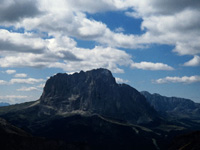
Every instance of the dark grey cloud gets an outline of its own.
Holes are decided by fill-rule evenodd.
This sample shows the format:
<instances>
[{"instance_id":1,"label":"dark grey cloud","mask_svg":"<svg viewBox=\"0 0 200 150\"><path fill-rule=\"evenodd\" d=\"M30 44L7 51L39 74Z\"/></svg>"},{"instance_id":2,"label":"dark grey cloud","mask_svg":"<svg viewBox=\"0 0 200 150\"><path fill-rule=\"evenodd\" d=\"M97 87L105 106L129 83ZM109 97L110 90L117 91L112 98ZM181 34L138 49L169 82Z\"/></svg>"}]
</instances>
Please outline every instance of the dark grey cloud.
<instances>
[{"instance_id":1,"label":"dark grey cloud","mask_svg":"<svg viewBox=\"0 0 200 150\"><path fill-rule=\"evenodd\" d=\"M9 51L18 52L29 53L33 53L38 54L36 53L40 54L38 53L43 53L44 49L40 48L32 48L31 46L25 45L20 45L22 44L18 45L13 43L9 41L6 41L0 40L0 51Z\"/></svg>"},{"instance_id":2,"label":"dark grey cloud","mask_svg":"<svg viewBox=\"0 0 200 150\"><path fill-rule=\"evenodd\" d=\"M62 52L64 56L63 58L64 60L77 61L81 61L81 59L76 56L72 53L68 51L63 51L65 52Z\"/></svg>"},{"instance_id":3,"label":"dark grey cloud","mask_svg":"<svg viewBox=\"0 0 200 150\"><path fill-rule=\"evenodd\" d=\"M55 61L60 60L75 61L81 61L81 59L79 58L71 52L69 51L63 51L59 52L59 54L62 54L60 55L59 56L57 52L57 54L49 52L47 52L39 56L34 58L32 61L35 62L44 62L42 63L47 62L57 62Z\"/></svg>"},{"instance_id":4,"label":"dark grey cloud","mask_svg":"<svg viewBox=\"0 0 200 150\"><path fill-rule=\"evenodd\" d=\"M158 13L167 14L171 14L179 12L184 10L185 9L196 9L200 10L200 0L152 0L152 1L151 5L155 8Z\"/></svg>"},{"instance_id":5,"label":"dark grey cloud","mask_svg":"<svg viewBox=\"0 0 200 150\"><path fill-rule=\"evenodd\" d=\"M67 0L67 3L75 10L80 10L85 12L94 13L99 12L112 10L116 10L116 6L112 4L115 2L106 1L98 0L92 1L94 0Z\"/></svg>"},{"instance_id":6,"label":"dark grey cloud","mask_svg":"<svg viewBox=\"0 0 200 150\"><path fill-rule=\"evenodd\" d=\"M0 9L0 22L13 22L18 21L23 18L28 17L33 17L38 15L42 13L38 8L36 0L15 0L11 3L6 3L6 1L1 2Z\"/></svg>"}]
</instances>

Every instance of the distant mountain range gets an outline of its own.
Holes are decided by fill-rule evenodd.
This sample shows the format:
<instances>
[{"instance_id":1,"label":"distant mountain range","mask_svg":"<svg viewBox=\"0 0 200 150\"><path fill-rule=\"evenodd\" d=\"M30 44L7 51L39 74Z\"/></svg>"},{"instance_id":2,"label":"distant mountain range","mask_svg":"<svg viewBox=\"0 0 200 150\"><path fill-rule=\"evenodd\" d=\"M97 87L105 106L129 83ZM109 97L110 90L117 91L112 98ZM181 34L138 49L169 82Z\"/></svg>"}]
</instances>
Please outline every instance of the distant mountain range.
<instances>
[{"instance_id":1,"label":"distant mountain range","mask_svg":"<svg viewBox=\"0 0 200 150\"><path fill-rule=\"evenodd\" d=\"M155 110L161 114L166 115L169 117L179 118L181 118L200 119L200 104L198 103L196 103L189 99L180 98L174 97L170 97L162 96L158 94L150 94L150 93L146 91L142 91L141 94L143 94L152 107L154 107Z\"/></svg>"},{"instance_id":2,"label":"distant mountain range","mask_svg":"<svg viewBox=\"0 0 200 150\"><path fill-rule=\"evenodd\" d=\"M7 106L11 105L8 103L0 102L0 107Z\"/></svg>"},{"instance_id":3,"label":"distant mountain range","mask_svg":"<svg viewBox=\"0 0 200 150\"><path fill-rule=\"evenodd\" d=\"M47 143L50 141L55 144L50 148L67 149L108 150L112 149L119 150L130 150L134 149L138 150L142 150L146 149L151 150L166 150L174 136L187 132L200 129L198 114L199 110L198 105L190 100L175 98L169 98L161 96L157 94L151 94L147 92L140 92L126 84L117 84L112 74L109 70L101 68L85 72L76 73L71 75L65 74L58 74L47 80L43 93L39 100L0 108L0 116L11 123L17 128L20 128L20 135L22 130L30 135L23 137L23 139L29 139L24 146L24 150L31 140L36 141L35 145L42 145L41 149L45 150L48 149ZM17 140L11 137L8 141ZM40 137L45 137L42 141ZM7 130L5 127L1 130ZM12 147L7 149L12 149Z\"/></svg>"}]
</instances>

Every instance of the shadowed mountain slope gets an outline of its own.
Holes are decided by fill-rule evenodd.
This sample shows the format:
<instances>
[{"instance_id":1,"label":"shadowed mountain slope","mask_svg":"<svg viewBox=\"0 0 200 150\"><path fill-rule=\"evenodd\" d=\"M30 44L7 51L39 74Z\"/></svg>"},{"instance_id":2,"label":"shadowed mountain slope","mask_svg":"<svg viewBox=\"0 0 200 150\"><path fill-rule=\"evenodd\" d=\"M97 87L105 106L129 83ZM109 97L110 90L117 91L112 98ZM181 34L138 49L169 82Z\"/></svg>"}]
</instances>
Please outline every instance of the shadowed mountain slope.
<instances>
[{"instance_id":1,"label":"shadowed mountain slope","mask_svg":"<svg viewBox=\"0 0 200 150\"><path fill-rule=\"evenodd\" d=\"M125 84L117 84L114 78L109 70L105 69L98 69L90 71L77 73L72 75L64 74L58 74L52 77L47 81L45 86L44 91L40 99L40 104L47 107L51 108L56 113L61 113L74 112L78 111L93 114L98 114L115 119L123 120L134 123L148 123L154 120L157 116L156 112L147 102L144 96L140 94L137 90Z\"/></svg>"},{"instance_id":2,"label":"shadowed mountain slope","mask_svg":"<svg viewBox=\"0 0 200 150\"><path fill-rule=\"evenodd\" d=\"M168 97L157 94L150 94L149 92L145 91L144 91L140 93L143 94L152 107L154 107L156 111L160 112L162 114L167 115L171 117L179 118L181 118L200 119L200 104L196 103L189 99L180 98L174 97Z\"/></svg>"}]
</instances>

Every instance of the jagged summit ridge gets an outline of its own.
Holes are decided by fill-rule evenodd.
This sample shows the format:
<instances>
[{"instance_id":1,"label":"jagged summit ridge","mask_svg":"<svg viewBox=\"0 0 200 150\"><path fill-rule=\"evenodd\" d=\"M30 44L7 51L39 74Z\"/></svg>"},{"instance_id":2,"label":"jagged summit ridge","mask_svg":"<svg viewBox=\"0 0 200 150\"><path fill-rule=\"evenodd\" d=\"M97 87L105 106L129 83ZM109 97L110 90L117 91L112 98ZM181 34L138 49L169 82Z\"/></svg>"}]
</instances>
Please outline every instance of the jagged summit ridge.
<instances>
[{"instance_id":1,"label":"jagged summit ridge","mask_svg":"<svg viewBox=\"0 0 200 150\"><path fill-rule=\"evenodd\" d=\"M154 94L150 94L150 93L146 91L142 91L141 94L143 94L151 106L155 108L154 109L160 113L164 113L165 115L167 114L172 117L172 116L180 118L188 118L199 119L200 113L200 104L196 103L189 99L174 97L169 97L163 96L159 94L155 93Z\"/></svg>"},{"instance_id":2,"label":"jagged summit ridge","mask_svg":"<svg viewBox=\"0 0 200 150\"><path fill-rule=\"evenodd\" d=\"M90 91L92 87L101 87L103 88L98 90L102 90L104 89L108 86L116 86L117 84L114 77L113 77L111 72L109 70L100 68L101 69L90 70L92 71L85 71L87 72L80 71L80 73L69 74L69 75L65 73L59 73L47 80L43 93L40 99L40 101L45 103L48 104L49 100L45 101L47 97L51 98L56 98L60 97L64 98L66 97L72 100L72 99L75 100L74 98L69 98L68 96L72 94L72 97L76 97L79 95L85 94L87 92L85 91Z\"/></svg>"},{"instance_id":3,"label":"jagged summit ridge","mask_svg":"<svg viewBox=\"0 0 200 150\"><path fill-rule=\"evenodd\" d=\"M116 119L124 120L129 121L133 123L137 123L150 122L155 118L156 114L155 110L148 104L144 96L143 96L135 89L125 84L117 84L114 77L110 71L106 69L102 68L84 72L82 71L79 73L75 73L71 75L65 74L58 74L52 77L47 81L45 86L44 91L40 99L40 104L47 106L57 112L62 113L77 111L83 111L92 114L98 114Z\"/></svg>"}]
</instances>

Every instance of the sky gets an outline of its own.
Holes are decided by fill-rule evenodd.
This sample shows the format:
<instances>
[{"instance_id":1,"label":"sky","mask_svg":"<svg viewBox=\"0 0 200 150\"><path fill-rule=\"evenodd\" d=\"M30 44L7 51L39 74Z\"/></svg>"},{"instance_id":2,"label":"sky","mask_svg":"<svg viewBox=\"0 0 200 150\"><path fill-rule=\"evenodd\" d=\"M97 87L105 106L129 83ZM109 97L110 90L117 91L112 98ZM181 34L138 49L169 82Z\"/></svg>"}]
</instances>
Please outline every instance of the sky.
<instances>
[{"instance_id":1,"label":"sky","mask_svg":"<svg viewBox=\"0 0 200 150\"><path fill-rule=\"evenodd\" d=\"M118 83L125 83L130 85L140 91L147 91L167 96L173 96L187 98L200 103L200 0L169 0L165 1L157 0L58 0L0 0L0 102L7 102L11 104L19 103L36 100L41 96L46 80L57 73L71 73L99 68L106 68L110 70Z\"/></svg>"}]
</instances>

